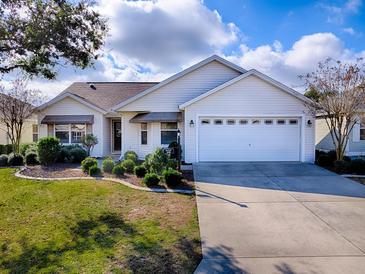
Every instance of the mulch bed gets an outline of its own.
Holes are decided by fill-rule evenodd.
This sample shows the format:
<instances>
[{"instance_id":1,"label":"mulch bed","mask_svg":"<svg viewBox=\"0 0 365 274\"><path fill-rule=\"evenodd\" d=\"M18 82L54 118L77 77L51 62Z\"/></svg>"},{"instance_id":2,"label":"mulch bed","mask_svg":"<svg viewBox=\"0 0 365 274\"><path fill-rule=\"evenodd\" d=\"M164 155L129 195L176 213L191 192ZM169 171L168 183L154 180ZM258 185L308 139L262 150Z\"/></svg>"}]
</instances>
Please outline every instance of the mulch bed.
<instances>
[{"instance_id":1,"label":"mulch bed","mask_svg":"<svg viewBox=\"0 0 365 274\"><path fill-rule=\"evenodd\" d=\"M74 164L59 164L55 164L47 167L38 165L32 166L26 166L28 167L24 170L20 173L27 176L35 177L46 178L55 178L78 177L91 177L80 169L80 165ZM178 185L171 188L172 189L180 189L189 190L194 189L194 179L193 170L187 171L182 171L183 175L183 179L182 183ZM119 178L131 184L138 186L146 187L142 181L143 178L139 178L133 174L126 174ZM169 188L162 181L159 185L154 188L160 188L164 189ZM114 175L105 173L102 176L106 178L116 178Z\"/></svg>"},{"instance_id":2,"label":"mulch bed","mask_svg":"<svg viewBox=\"0 0 365 274\"><path fill-rule=\"evenodd\" d=\"M42 166L38 165L32 166L27 166L27 168L20 173L27 176L46 178L54 178L77 177L88 177L88 175L83 172L80 168L80 165L74 164L55 164L51 166Z\"/></svg>"}]
</instances>

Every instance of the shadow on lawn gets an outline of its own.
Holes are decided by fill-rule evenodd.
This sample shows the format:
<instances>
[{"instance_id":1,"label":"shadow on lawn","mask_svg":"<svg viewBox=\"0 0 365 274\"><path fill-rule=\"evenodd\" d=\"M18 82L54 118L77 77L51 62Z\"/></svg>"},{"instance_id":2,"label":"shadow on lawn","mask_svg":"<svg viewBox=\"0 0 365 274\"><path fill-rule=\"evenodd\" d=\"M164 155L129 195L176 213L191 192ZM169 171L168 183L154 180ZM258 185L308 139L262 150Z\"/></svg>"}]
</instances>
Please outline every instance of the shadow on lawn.
<instances>
[{"instance_id":1,"label":"shadow on lawn","mask_svg":"<svg viewBox=\"0 0 365 274\"><path fill-rule=\"evenodd\" d=\"M92 252L97 249L105 249L105 251L112 260L112 267L114 271L123 272L123 270L129 269L134 273L181 273L181 269L186 269L186 264L191 265L191 273L200 260L200 242L181 239L170 249L163 248L157 239L151 240L141 232L137 231L134 227L124 222L122 218L116 214L110 213L102 215L95 219L80 220L75 227L71 228L72 241L61 245L54 242L49 242L45 245L31 245L28 240L24 238L20 241L21 249L21 254L15 257L7 255L8 248L6 244L0 247L0 270L5 269L11 273L18 273L37 272L41 270L47 269L47 271L56 272L61 268L64 273L76 269L69 269L64 264L65 256L71 257L74 252L80 254L88 252ZM123 237L130 237L134 239L127 244L131 245L130 254L126 254L123 259L117 256L112 248L116 246ZM180 254L183 258L179 258L176 254ZM183 256L178 251L183 251Z\"/></svg>"}]
</instances>

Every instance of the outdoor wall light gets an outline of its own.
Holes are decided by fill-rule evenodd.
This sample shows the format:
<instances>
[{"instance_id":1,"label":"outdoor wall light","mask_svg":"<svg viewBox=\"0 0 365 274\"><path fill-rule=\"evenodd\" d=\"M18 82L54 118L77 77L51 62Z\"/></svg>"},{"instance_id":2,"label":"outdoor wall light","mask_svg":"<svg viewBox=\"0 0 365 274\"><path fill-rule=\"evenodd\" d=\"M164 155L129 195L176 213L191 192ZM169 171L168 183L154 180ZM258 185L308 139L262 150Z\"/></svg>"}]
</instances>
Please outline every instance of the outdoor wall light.
<instances>
[{"instance_id":1,"label":"outdoor wall light","mask_svg":"<svg viewBox=\"0 0 365 274\"><path fill-rule=\"evenodd\" d=\"M190 124L189 122L190 127L194 127L194 121L192 120L190 120Z\"/></svg>"},{"instance_id":2,"label":"outdoor wall light","mask_svg":"<svg viewBox=\"0 0 365 274\"><path fill-rule=\"evenodd\" d=\"M313 121L309 120L308 119L307 124L310 128L312 126L312 122Z\"/></svg>"}]
</instances>

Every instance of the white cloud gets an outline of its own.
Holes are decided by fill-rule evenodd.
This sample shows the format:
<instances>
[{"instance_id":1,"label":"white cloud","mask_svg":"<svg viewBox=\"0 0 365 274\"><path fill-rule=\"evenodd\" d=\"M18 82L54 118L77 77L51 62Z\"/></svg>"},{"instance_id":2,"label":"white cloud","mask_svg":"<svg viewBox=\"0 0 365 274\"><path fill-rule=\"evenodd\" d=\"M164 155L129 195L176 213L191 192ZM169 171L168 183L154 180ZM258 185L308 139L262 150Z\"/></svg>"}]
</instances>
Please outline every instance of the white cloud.
<instances>
[{"instance_id":1,"label":"white cloud","mask_svg":"<svg viewBox=\"0 0 365 274\"><path fill-rule=\"evenodd\" d=\"M365 56L365 52L356 53L345 48L342 42L338 37L331 33L318 33L304 36L294 43L292 47L285 51L279 46L279 42L275 41L273 45L264 45L254 48L250 48L246 45L241 45L241 55L228 56L229 59L247 69L254 68L273 77L274 78L285 83L293 88L302 89L301 82L298 78L298 75L314 71L319 62L324 60L329 57L339 60L351 61L360 56Z\"/></svg>"},{"instance_id":2,"label":"white cloud","mask_svg":"<svg viewBox=\"0 0 365 274\"><path fill-rule=\"evenodd\" d=\"M344 30L342 31L351 35L355 35L356 32L355 31L353 28L349 27L350 28L345 28L341 29Z\"/></svg>"},{"instance_id":3,"label":"white cloud","mask_svg":"<svg viewBox=\"0 0 365 274\"><path fill-rule=\"evenodd\" d=\"M319 6L326 10L329 13L327 17L327 21L330 23L341 24L343 24L346 16L350 16L349 15L358 13L362 5L362 0L347 0L342 6L330 4L325 4L321 3Z\"/></svg>"}]
</instances>

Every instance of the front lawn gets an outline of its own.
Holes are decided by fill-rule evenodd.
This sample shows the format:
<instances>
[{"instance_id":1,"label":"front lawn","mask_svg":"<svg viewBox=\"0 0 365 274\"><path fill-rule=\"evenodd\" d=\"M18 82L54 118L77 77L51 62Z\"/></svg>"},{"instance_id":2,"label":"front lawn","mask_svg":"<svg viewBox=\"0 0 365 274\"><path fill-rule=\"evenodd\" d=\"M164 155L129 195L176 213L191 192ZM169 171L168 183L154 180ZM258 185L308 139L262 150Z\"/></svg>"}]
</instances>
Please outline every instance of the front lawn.
<instances>
[{"instance_id":1,"label":"front lawn","mask_svg":"<svg viewBox=\"0 0 365 274\"><path fill-rule=\"evenodd\" d=\"M31 272L86 273L192 273L200 260L201 252L195 200L194 196L174 194L158 194L133 190L118 184L101 181L81 180L59 181L36 181L20 179L13 176L15 169L0 169L0 272L19 273Z\"/></svg>"}]
</instances>

